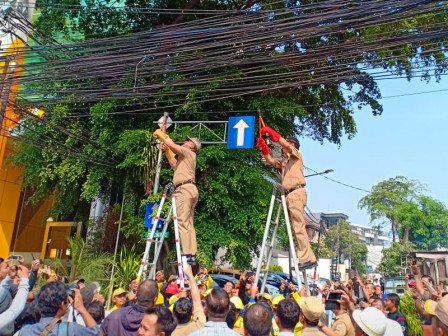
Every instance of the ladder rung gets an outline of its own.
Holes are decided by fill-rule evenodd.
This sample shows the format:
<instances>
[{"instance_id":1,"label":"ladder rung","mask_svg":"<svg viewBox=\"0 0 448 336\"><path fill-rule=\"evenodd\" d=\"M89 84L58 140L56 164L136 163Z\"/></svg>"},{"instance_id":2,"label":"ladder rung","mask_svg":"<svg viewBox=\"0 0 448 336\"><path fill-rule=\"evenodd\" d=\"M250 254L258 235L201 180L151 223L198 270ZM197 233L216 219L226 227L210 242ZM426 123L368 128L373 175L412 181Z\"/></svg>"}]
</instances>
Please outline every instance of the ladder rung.
<instances>
[{"instance_id":1,"label":"ladder rung","mask_svg":"<svg viewBox=\"0 0 448 336\"><path fill-rule=\"evenodd\" d=\"M270 220L272 221L269 223L276 225L278 224L278 222L274 220Z\"/></svg>"}]
</instances>

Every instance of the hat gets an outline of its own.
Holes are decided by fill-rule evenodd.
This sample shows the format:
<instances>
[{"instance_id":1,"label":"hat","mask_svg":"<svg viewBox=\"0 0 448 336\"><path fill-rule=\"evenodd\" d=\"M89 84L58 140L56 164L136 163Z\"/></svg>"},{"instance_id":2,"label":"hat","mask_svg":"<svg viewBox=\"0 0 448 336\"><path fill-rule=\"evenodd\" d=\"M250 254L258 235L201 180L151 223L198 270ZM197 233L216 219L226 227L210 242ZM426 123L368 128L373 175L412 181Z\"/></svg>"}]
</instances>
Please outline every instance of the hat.
<instances>
[{"instance_id":1,"label":"hat","mask_svg":"<svg viewBox=\"0 0 448 336\"><path fill-rule=\"evenodd\" d=\"M284 300L285 298L285 297L281 295L278 295L273 299L272 304L274 308L278 308L277 307L280 301Z\"/></svg>"},{"instance_id":2,"label":"hat","mask_svg":"<svg viewBox=\"0 0 448 336\"><path fill-rule=\"evenodd\" d=\"M297 149L301 148L300 147L300 143L299 140L295 137L290 136L292 137L288 137L285 139L289 142L295 143L294 144Z\"/></svg>"},{"instance_id":3,"label":"hat","mask_svg":"<svg viewBox=\"0 0 448 336\"><path fill-rule=\"evenodd\" d=\"M113 293L112 297L114 297L122 294L124 293L128 293L124 290L125 289L120 288L116 289Z\"/></svg>"},{"instance_id":4,"label":"hat","mask_svg":"<svg viewBox=\"0 0 448 336\"><path fill-rule=\"evenodd\" d=\"M168 285L165 291L166 294L178 294L179 292L178 286L175 284L172 284Z\"/></svg>"},{"instance_id":5,"label":"hat","mask_svg":"<svg viewBox=\"0 0 448 336\"><path fill-rule=\"evenodd\" d=\"M204 292L200 294L202 296L200 297L205 297L209 295L213 289L214 288L209 288L211 289L208 289Z\"/></svg>"},{"instance_id":6,"label":"hat","mask_svg":"<svg viewBox=\"0 0 448 336\"><path fill-rule=\"evenodd\" d=\"M444 325L448 326L448 296L444 296L441 300L437 302L432 300L427 300L424 305L425 310L430 314L436 316Z\"/></svg>"},{"instance_id":7,"label":"hat","mask_svg":"<svg viewBox=\"0 0 448 336\"><path fill-rule=\"evenodd\" d=\"M79 290L82 297L83 304L85 308L89 308L88 307L92 301L95 293L98 291L99 287L99 283L97 282L91 282L89 285Z\"/></svg>"},{"instance_id":8,"label":"hat","mask_svg":"<svg viewBox=\"0 0 448 336\"><path fill-rule=\"evenodd\" d=\"M355 310L353 313L353 318L357 324L367 335L372 336L383 336L385 333L387 325L387 319L385 315L378 309L373 307L369 307L362 310Z\"/></svg>"},{"instance_id":9,"label":"hat","mask_svg":"<svg viewBox=\"0 0 448 336\"><path fill-rule=\"evenodd\" d=\"M324 311L324 306L321 301L314 296L304 297L299 303L302 312L308 321L313 322L319 320Z\"/></svg>"},{"instance_id":10,"label":"hat","mask_svg":"<svg viewBox=\"0 0 448 336\"><path fill-rule=\"evenodd\" d=\"M178 297L177 293L176 295L171 296L169 299L169 304L170 306L174 304L176 301L177 303Z\"/></svg>"},{"instance_id":11,"label":"hat","mask_svg":"<svg viewBox=\"0 0 448 336\"><path fill-rule=\"evenodd\" d=\"M230 302L234 304L236 309L243 309L244 307L244 306L241 299L239 299L241 298L237 296L233 296L230 298Z\"/></svg>"},{"instance_id":12,"label":"hat","mask_svg":"<svg viewBox=\"0 0 448 336\"><path fill-rule=\"evenodd\" d=\"M415 281L413 280L409 282L408 285L411 286L415 286Z\"/></svg>"},{"instance_id":13,"label":"hat","mask_svg":"<svg viewBox=\"0 0 448 336\"><path fill-rule=\"evenodd\" d=\"M192 141L195 147L196 151L199 151L201 148L201 143L199 139L197 138L191 138L191 137L187 135L186 137L186 141Z\"/></svg>"},{"instance_id":14,"label":"hat","mask_svg":"<svg viewBox=\"0 0 448 336\"><path fill-rule=\"evenodd\" d=\"M403 336L403 327L397 322L393 320L389 319L387 319L387 323L386 330L384 334L384 336Z\"/></svg>"},{"instance_id":15,"label":"hat","mask_svg":"<svg viewBox=\"0 0 448 336\"><path fill-rule=\"evenodd\" d=\"M263 298L267 300L272 302L272 296L268 293L264 293L262 297Z\"/></svg>"}]
</instances>

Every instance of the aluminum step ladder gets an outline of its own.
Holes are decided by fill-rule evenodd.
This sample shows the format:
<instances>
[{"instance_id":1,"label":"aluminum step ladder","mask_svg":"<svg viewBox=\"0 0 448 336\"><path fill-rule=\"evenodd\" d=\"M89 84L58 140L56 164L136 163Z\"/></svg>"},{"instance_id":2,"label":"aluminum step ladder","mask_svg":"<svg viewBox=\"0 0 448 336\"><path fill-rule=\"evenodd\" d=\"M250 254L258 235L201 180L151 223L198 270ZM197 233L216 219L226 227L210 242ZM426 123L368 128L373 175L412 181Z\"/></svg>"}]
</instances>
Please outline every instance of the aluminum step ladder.
<instances>
[{"instance_id":1,"label":"aluminum step ladder","mask_svg":"<svg viewBox=\"0 0 448 336\"><path fill-rule=\"evenodd\" d=\"M281 212L283 211L288 237L290 254L292 259L293 265L290 269L294 269L299 289L302 287L302 277L307 294L310 295L308 283L305 270L301 271L299 270L298 265L299 261L296 253L295 246L292 234L290 221L286 204L286 198L281 184L277 183L273 189L268 215L266 223L260 255L258 260L255 278L255 284L257 284L261 276L263 277L262 284L259 293L263 293L265 289L270 265L274 248L275 247L277 232L279 227ZM272 220L275 204L277 205L275 220ZM264 258L265 256L265 268L262 269ZM272 233L269 241L270 230ZM280 198L277 197L280 192Z\"/></svg>"},{"instance_id":2,"label":"aluminum step ladder","mask_svg":"<svg viewBox=\"0 0 448 336\"><path fill-rule=\"evenodd\" d=\"M180 284L180 290L185 290L185 284L184 282L185 278L182 268L182 260L177 215L175 189L173 184L171 182L165 186L162 196L161 201L156 214L152 221L152 227L148 231L148 237L146 240L146 244L144 253L136 279L136 287L140 281L146 279L146 274L148 279L155 279L156 266L163 244L164 240L171 218L173 219L178 271ZM161 213L168 194L171 195L171 204L167 215L165 219L161 219ZM154 238L157 226L160 219L164 223L160 238ZM155 247L154 254L152 261L148 262L151 247L154 242ZM148 270L149 266L149 274L147 274Z\"/></svg>"}]
</instances>

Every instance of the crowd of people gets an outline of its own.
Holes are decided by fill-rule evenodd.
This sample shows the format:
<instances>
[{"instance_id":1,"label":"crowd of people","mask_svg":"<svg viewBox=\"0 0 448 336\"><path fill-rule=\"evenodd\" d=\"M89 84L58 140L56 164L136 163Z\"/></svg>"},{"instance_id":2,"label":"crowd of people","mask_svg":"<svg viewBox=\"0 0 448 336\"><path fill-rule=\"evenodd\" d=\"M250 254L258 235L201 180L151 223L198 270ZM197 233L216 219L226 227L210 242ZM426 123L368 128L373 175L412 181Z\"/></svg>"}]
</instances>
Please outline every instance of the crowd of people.
<instances>
[{"instance_id":1,"label":"crowd of people","mask_svg":"<svg viewBox=\"0 0 448 336\"><path fill-rule=\"evenodd\" d=\"M38 259L32 261L30 268L26 267L22 256L14 266L10 257L0 261L0 336L13 335L63 335L144 336L223 335L268 336L307 335L350 336L367 335L372 336L385 335L392 336L409 335L406 317L400 311L400 296L394 293L384 293L381 284L362 279L353 274L347 282L329 282L308 296L304 287L298 288L291 282L280 284L279 294L273 297L268 293L259 293L259 284L255 284L254 273L246 271L237 281L229 281L220 288L207 273L206 268L200 268L198 274L194 275L190 266L184 270L186 290L179 289L177 276L173 275L165 279L164 271L158 271L154 280L143 280L135 289L135 279L130 283L128 289L116 288L112 294L113 307L107 311L104 297L99 292L99 282L86 283L82 278L71 284L65 284L47 267L42 269ZM420 315L424 336L448 335L448 297L441 284L435 288L433 278L421 274L417 265L411 264L412 275L407 280L406 285L413 295L416 310ZM36 281L43 276L46 281L40 288L36 288Z\"/></svg>"}]
</instances>

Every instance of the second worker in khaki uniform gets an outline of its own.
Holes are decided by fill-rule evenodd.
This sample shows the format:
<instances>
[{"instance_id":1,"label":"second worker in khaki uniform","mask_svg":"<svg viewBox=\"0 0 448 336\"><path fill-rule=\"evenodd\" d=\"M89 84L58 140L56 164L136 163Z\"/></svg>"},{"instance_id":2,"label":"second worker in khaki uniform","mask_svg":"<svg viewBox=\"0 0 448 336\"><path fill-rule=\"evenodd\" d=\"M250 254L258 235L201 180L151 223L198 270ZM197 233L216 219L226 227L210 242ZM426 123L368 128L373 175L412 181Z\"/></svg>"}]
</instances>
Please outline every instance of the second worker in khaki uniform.
<instances>
[{"instance_id":1,"label":"second worker in khaki uniform","mask_svg":"<svg viewBox=\"0 0 448 336\"><path fill-rule=\"evenodd\" d=\"M174 170L173 182L175 190L177 215L182 254L187 256L187 261L191 263L195 263L195 258L197 251L197 246L196 233L193 224L194 214L194 210L198 200L198 192L195 179L196 161L196 155L201 146L199 139L188 137L181 147L178 145L166 134L159 129L154 132L154 136L159 137L164 143L164 151L170 165ZM177 153L177 159L174 157Z\"/></svg>"},{"instance_id":2,"label":"second worker in khaki uniform","mask_svg":"<svg viewBox=\"0 0 448 336\"><path fill-rule=\"evenodd\" d=\"M310 246L305 224L304 209L307 202L307 193L305 187L306 184L303 172L303 161L301 152L299 150L300 145L298 140L294 137L284 138L270 127L264 127L261 131L262 134L268 134L273 141L278 143L283 147L284 158L272 158L269 152L269 148L261 137L258 140L257 147L261 148L263 154L267 162L282 170L282 185L286 198L286 202L290 219L292 224L298 246L297 251L297 256L299 260L299 267L304 268L310 268L316 266L316 258Z\"/></svg>"}]
</instances>

